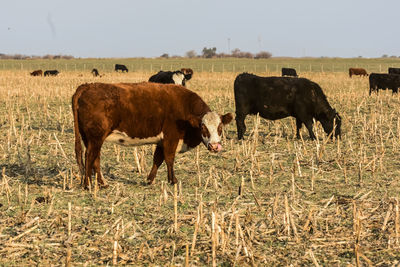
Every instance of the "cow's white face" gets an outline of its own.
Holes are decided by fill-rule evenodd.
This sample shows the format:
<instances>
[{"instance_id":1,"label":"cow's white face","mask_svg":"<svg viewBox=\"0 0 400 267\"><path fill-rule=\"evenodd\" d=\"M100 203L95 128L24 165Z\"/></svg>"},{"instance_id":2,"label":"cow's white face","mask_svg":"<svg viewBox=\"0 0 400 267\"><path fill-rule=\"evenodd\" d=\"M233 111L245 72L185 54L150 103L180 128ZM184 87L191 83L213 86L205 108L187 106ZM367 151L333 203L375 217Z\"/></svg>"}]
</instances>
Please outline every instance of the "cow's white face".
<instances>
[{"instance_id":1,"label":"cow's white face","mask_svg":"<svg viewBox=\"0 0 400 267\"><path fill-rule=\"evenodd\" d=\"M183 73L176 73L172 75L172 78L175 84L178 85L183 85L183 82L184 78L185 78Z\"/></svg>"},{"instance_id":2,"label":"cow's white face","mask_svg":"<svg viewBox=\"0 0 400 267\"><path fill-rule=\"evenodd\" d=\"M201 133L202 141L209 150L213 152L218 152L222 150L221 142L222 128L224 124L228 124L232 119L233 117L231 113L228 113L222 116L219 115L215 112L207 112L203 117L201 123Z\"/></svg>"}]
</instances>

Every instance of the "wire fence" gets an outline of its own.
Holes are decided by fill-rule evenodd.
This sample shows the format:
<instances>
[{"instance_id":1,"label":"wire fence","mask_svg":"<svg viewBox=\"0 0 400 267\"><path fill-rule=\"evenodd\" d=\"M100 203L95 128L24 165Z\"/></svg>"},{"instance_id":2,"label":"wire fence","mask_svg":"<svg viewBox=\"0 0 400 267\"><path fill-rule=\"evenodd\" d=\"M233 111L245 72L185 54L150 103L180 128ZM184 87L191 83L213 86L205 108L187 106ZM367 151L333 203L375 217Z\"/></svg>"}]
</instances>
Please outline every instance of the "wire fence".
<instances>
[{"instance_id":1,"label":"wire fence","mask_svg":"<svg viewBox=\"0 0 400 267\"><path fill-rule=\"evenodd\" d=\"M366 69L368 73L375 72L386 73L389 67L400 67L400 63L387 63L379 64L375 63L369 64L362 64L340 63L336 64L324 63L311 64L303 63L296 64L284 63L281 64L277 63L225 63L219 62L207 63L191 63L177 62L167 63L128 63L124 65L132 72L138 71L151 72L156 72L160 70L177 70L183 68L191 68L196 72L251 72L255 73L270 72L280 72L282 67L296 69L297 73L308 72L348 72L349 68L353 67ZM28 62L0 62L0 70L9 70L32 71L37 69L48 70L56 69L60 71L91 71L94 67L103 72L110 72L114 71L115 63L77 62L68 63L52 62L47 62L41 63L26 61Z\"/></svg>"}]
</instances>

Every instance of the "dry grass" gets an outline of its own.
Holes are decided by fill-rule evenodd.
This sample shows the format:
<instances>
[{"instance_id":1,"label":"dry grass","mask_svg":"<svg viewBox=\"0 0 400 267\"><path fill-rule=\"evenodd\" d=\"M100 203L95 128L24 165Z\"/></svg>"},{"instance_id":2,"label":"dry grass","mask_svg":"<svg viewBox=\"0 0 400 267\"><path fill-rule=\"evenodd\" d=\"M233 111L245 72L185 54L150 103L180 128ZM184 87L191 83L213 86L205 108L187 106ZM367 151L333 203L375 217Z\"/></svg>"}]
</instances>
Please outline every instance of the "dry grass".
<instances>
[{"instance_id":1,"label":"dry grass","mask_svg":"<svg viewBox=\"0 0 400 267\"><path fill-rule=\"evenodd\" d=\"M80 189L73 149L73 135L70 99L77 86L85 82L133 82L147 80L151 73L139 72L124 74L111 73L100 79L86 74L80 78L78 72L64 72L58 77L42 78L30 77L23 71L2 71L0 78L0 165L2 172L0 187L0 262L6 265L103 265L108 264L163 265L359 265L386 266L399 263L399 174L400 120L399 97L387 92L369 97L367 79L357 78L349 79L345 73L305 73L307 77L320 84L332 105L338 110L343 119L343 139L328 141L320 125L316 125L317 141L310 141L305 128L301 140L295 139L295 124L292 118L273 122L254 117L247 117L248 131L244 141L238 142L234 122L225 129L224 151L218 155L210 154L203 146L176 157L175 171L179 182L177 188L166 184L166 168L163 164L153 186L146 186L143 182L151 166L153 147L126 148L105 144L102 151L102 170L111 187L99 192L95 184L90 192ZM233 88L234 73L201 73L195 75L188 87L200 94L211 107L219 112L234 111Z\"/></svg>"}]
</instances>

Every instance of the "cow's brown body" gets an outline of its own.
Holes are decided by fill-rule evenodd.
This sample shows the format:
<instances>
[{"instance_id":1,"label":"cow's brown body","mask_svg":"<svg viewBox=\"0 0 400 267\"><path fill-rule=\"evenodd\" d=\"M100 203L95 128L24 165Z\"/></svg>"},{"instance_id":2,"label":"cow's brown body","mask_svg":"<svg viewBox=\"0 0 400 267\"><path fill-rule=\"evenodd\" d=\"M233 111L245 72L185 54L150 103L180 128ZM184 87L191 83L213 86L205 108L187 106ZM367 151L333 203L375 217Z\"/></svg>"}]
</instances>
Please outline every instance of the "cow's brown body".
<instances>
[{"instance_id":1,"label":"cow's brown body","mask_svg":"<svg viewBox=\"0 0 400 267\"><path fill-rule=\"evenodd\" d=\"M153 166L148 178L148 183L152 184L159 167L165 159L167 165L169 182L173 183L177 182L173 172L174 157L176 152L183 152L200 144L204 139L202 125L202 119L206 114L213 113L204 101L195 93L181 86L151 83L125 84L111 84L96 83L92 84L84 84L78 87L72 98L72 107L74 115L75 145L76 158L81 172L84 176L84 187L88 188L92 170L96 172L99 184L103 186L107 184L100 171L100 151L104 140L124 145L134 145L157 144L154 156ZM82 159L82 154L81 137L86 147L85 168ZM232 119L232 114L221 116L220 122L227 123ZM208 149L214 151L219 150L221 145L208 144Z\"/></svg>"},{"instance_id":2,"label":"cow's brown body","mask_svg":"<svg viewBox=\"0 0 400 267\"><path fill-rule=\"evenodd\" d=\"M350 79L353 75L364 76L368 76L367 71L363 68L349 68L349 75Z\"/></svg>"},{"instance_id":3,"label":"cow's brown body","mask_svg":"<svg viewBox=\"0 0 400 267\"><path fill-rule=\"evenodd\" d=\"M41 70L36 70L32 72L29 74L32 76L42 76L43 75L43 71Z\"/></svg>"}]
</instances>

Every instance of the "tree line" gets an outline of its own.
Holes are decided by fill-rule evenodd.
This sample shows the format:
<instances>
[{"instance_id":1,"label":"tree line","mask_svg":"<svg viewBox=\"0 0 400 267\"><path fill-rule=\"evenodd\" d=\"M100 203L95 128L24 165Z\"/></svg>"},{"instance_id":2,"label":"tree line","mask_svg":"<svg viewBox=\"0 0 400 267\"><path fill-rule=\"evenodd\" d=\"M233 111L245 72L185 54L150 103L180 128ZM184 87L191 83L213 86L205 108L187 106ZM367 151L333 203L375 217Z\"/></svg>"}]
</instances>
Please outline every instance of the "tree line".
<instances>
[{"instance_id":1,"label":"tree line","mask_svg":"<svg viewBox=\"0 0 400 267\"><path fill-rule=\"evenodd\" d=\"M0 59L14 59L18 60L35 59L74 59L74 57L70 55L49 55L39 56L31 55L33 56L18 54L6 54L0 53Z\"/></svg>"}]
</instances>

